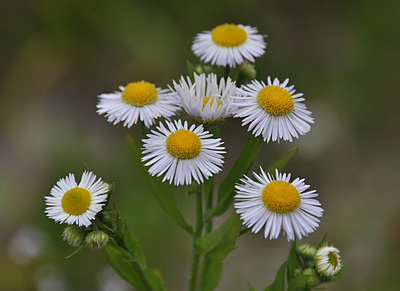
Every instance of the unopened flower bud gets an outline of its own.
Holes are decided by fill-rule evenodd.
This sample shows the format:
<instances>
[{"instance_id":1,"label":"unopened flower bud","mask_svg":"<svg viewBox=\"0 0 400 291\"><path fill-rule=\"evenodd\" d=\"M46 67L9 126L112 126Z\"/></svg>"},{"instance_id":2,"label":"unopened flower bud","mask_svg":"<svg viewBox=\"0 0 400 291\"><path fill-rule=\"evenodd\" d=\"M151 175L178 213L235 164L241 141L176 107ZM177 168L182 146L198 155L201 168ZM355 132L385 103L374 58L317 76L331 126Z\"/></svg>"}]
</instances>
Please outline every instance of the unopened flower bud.
<instances>
[{"instance_id":1,"label":"unopened flower bud","mask_svg":"<svg viewBox=\"0 0 400 291\"><path fill-rule=\"evenodd\" d=\"M340 270L342 266L341 259L339 254L339 250L337 248L330 246L325 246L320 248L319 248L315 256L315 263L317 272L323 276L330 277L335 275Z\"/></svg>"},{"instance_id":2,"label":"unopened flower bud","mask_svg":"<svg viewBox=\"0 0 400 291\"><path fill-rule=\"evenodd\" d=\"M247 61L245 61L241 64L240 65L240 74L246 79L247 79L251 80L256 78L257 73L254 64Z\"/></svg>"},{"instance_id":3,"label":"unopened flower bud","mask_svg":"<svg viewBox=\"0 0 400 291\"><path fill-rule=\"evenodd\" d=\"M313 287L317 287L320 283L321 285L321 281L314 268L308 268L303 271L303 274L308 275L310 275L307 282L307 286L313 288Z\"/></svg>"},{"instance_id":4,"label":"unopened flower bud","mask_svg":"<svg viewBox=\"0 0 400 291\"><path fill-rule=\"evenodd\" d=\"M106 245L108 243L109 237L105 232L101 231L93 231L87 235L85 239L86 245L92 249L99 249Z\"/></svg>"},{"instance_id":5,"label":"unopened flower bud","mask_svg":"<svg viewBox=\"0 0 400 291\"><path fill-rule=\"evenodd\" d=\"M299 255L300 256L304 258L310 258L308 259L314 258L315 255L317 251L316 248L313 247L307 244L306 245L302 245L297 248L297 252Z\"/></svg>"},{"instance_id":6,"label":"unopened flower bud","mask_svg":"<svg viewBox=\"0 0 400 291\"><path fill-rule=\"evenodd\" d=\"M77 247L81 246L85 239L84 234L80 228L78 226L74 225L70 225L66 227L63 232L62 235L63 240L73 247Z\"/></svg>"}]
</instances>

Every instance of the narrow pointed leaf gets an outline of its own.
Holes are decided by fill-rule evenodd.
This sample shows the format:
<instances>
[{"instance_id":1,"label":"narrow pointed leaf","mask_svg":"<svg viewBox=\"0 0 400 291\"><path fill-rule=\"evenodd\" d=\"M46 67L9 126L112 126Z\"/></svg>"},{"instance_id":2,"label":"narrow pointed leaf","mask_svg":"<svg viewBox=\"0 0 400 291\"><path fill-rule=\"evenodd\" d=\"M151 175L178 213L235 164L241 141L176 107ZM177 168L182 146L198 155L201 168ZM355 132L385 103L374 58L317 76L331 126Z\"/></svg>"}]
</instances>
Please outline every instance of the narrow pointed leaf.
<instances>
[{"instance_id":1,"label":"narrow pointed leaf","mask_svg":"<svg viewBox=\"0 0 400 291\"><path fill-rule=\"evenodd\" d=\"M206 263L205 269L204 267L205 272L203 275L203 279L201 283L201 290L204 291L209 291L214 289L218 284L220 280L222 272L223 267L223 263L221 261L215 260L205 260L205 265Z\"/></svg>"},{"instance_id":2,"label":"narrow pointed leaf","mask_svg":"<svg viewBox=\"0 0 400 291\"><path fill-rule=\"evenodd\" d=\"M258 153L260 148L263 143L263 140L261 136L255 137L252 134L250 138L240 155L230 171L227 177L221 182L218 193L218 200L217 204L214 208L209 211L205 213L205 222L212 218L220 215L224 213L229 207L232 204L233 200L235 185L243 175L247 173L253 164L255 158Z\"/></svg>"},{"instance_id":3,"label":"narrow pointed leaf","mask_svg":"<svg viewBox=\"0 0 400 291\"><path fill-rule=\"evenodd\" d=\"M344 274L346 270L346 265L341 266L343 267L338 271L339 272L335 274L336 279L340 279L343 278Z\"/></svg>"},{"instance_id":4,"label":"narrow pointed leaf","mask_svg":"<svg viewBox=\"0 0 400 291\"><path fill-rule=\"evenodd\" d=\"M193 234L193 227L186 220L180 211L177 204L175 197L167 185L162 182L160 178L152 176L149 174L140 159L141 153L139 146L135 140L131 136L127 135L127 145L131 156L136 166L138 172L151 190L157 200L160 204L163 209L174 219L176 223L190 234Z\"/></svg>"},{"instance_id":5,"label":"narrow pointed leaf","mask_svg":"<svg viewBox=\"0 0 400 291\"><path fill-rule=\"evenodd\" d=\"M275 174L275 169L277 169L280 171L298 152L298 148L294 148L296 149L291 150L284 155L269 167L267 171L268 172L271 174Z\"/></svg>"},{"instance_id":6,"label":"narrow pointed leaf","mask_svg":"<svg viewBox=\"0 0 400 291\"><path fill-rule=\"evenodd\" d=\"M302 264L296 251L296 243L295 240L292 244L291 249L289 252L288 262L287 265L287 280L289 284L293 278L294 279L295 270L298 269L302 270Z\"/></svg>"},{"instance_id":7,"label":"narrow pointed leaf","mask_svg":"<svg viewBox=\"0 0 400 291\"><path fill-rule=\"evenodd\" d=\"M266 289L264 290L273 291L284 291L285 289L285 280L286 266L286 262L284 262L278 270L273 284L271 285Z\"/></svg>"},{"instance_id":8,"label":"narrow pointed leaf","mask_svg":"<svg viewBox=\"0 0 400 291\"><path fill-rule=\"evenodd\" d=\"M193 82L194 80L194 74L196 71L195 67L187 60L186 62L188 73L188 74L192 80Z\"/></svg>"},{"instance_id":9,"label":"narrow pointed leaf","mask_svg":"<svg viewBox=\"0 0 400 291\"><path fill-rule=\"evenodd\" d=\"M317 247L317 249L318 249L324 245L327 237L327 234L325 234L323 238L321 240Z\"/></svg>"},{"instance_id":10,"label":"narrow pointed leaf","mask_svg":"<svg viewBox=\"0 0 400 291\"><path fill-rule=\"evenodd\" d=\"M223 261L234 248L238 236L242 225L240 218L238 214L234 212L222 225L215 230L204 236L197 239L194 243L195 250L199 253L205 255L212 260L216 260Z\"/></svg>"},{"instance_id":11,"label":"narrow pointed leaf","mask_svg":"<svg viewBox=\"0 0 400 291\"><path fill-rule=\"evenodd\" d=\"M306 288L306 285L310 276L311 275L307 275L304 274L300 275L294 279L288 284L288 288L287 291L305 291L309 289L310 288Z\"/></svg>"}]
</instances>

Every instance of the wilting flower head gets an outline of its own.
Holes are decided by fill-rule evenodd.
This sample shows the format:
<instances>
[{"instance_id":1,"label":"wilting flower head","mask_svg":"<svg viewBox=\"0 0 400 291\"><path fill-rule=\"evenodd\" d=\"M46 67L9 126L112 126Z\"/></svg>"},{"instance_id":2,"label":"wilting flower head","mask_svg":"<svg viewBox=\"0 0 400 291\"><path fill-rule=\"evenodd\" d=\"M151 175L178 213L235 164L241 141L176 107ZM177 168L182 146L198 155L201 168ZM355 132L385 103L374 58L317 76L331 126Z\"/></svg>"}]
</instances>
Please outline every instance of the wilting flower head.
<instances>
[{"instance_id":1,"label":"wilting flower head","mask_svg":"<svg viewBox=\"0 0 400 291\"><path fill-rule=\"evenodd\" d=\"M105 113L108 122L112 122L114 124L124 121L124 126L129 128L139 120L144 122L145 126L149 128L154 123L155 119L161 117L168 118L173 115L180 108L177 102L175 93L167 89L156 88L153 84L143 81L129 83L126 87L121 86L118 88L122 91L116 91L112 93L103 94L99 95L99 101L97 105L97 113L100 115Z\"/></svg>"},{"instance_id":2,"label":"wilting flower head","mask_svg":"<svg viewBox=\"0 0 400 291\"><path fill-rule=\"evenodd\" d=\"M315 190L305 192L310 186L305 184L303 179L296 178L294 181L290 182L291 174L284 174L280 173L276 170L275 178L268 173L266 174L260 166L261 174L253 173L257 181L252 180L246 176L239 181L242 182L235 185L236 191L234 207L240 215L244 225L252 228L252 233L258 233L264 227L264 238L274 239L278 238L281 232L287 235L287 241L295 240L295 235L299 239L313 232L318 227L320 220L316 217L321 217L323 212L319 202L314 198L318 196Z\"/></svg>"},{"instance_id":3,"label":"wilting flower head","mask_svg":"<svg viewBox=\"0 0 400 291\"><path fill-rule=\"evenodd\" d=\"M311 127L309 124L314 122L310 112L302 102L305 100L302 93L295 94L294 85L287 86L289 79L287 79L281 84L276 77L272 83L271 77L267 77L268 85L254 79L250 85L242 86L239 90L240 94L236 97L234 104L238 106L237 112L234 117L239 117L243 118L242 123L243 126L249 124L248 131L252 131L255 136L262 135L265 141L280 141L280 139L292 141L292 137L298 138L299 134L303 135L309 131Z\"/></svg>"},{"instance_id":4,"label":"wilting flower head","mask_svg":"<svg viewBox=\"0 0 400 291\"><path fill-rule=\"evenodd\" d=\"M45 212L49 218L53 219L57 222L70 224L76 224L80 226L88 226L92 224L91 220L93 220L98 212L100 212L107 199L107 194L110 189L109 185L101 180L101 177L96 181L96 176L91 172L84 171L79 186L75 181L75 175L70 173L67 177L60 179L50 191L50 196L45 197L47 207L46 208Z\"/></svg>"},{"instance_id":5,"label":"wilting flower head","mask_svg":"<svg viewBox=\"0 0 400 291\"><path fill-rule=\"evenodd\" d=\"M318 249L314 259L315 259L315 263L317 272L323 276L329 277L332 276L336 275L341 268L342 266L341 259L339 253L340 253L338 249L332 246L324 246Z\"/></svg>"},{"instance_id":6,"label":"wilting flower head","mask_svg":"<svg viewBox=\"0 0 400 291\"><path fill-rule=\"evenodd\" d=\"M156 131L152 130L147 139L143 139L143 144L144 148L142 161L147 161L146 166L151 166L148 171L152 175L160 176L164 174L163 181L168 180L171 184L173 181L175 185L190 185L193 179L198 183L202 183L207 179L220 171L223 164L223 157L222 155L225 151L220 138L212 138L212 134L204 130L202 125L197 126L193 125L189 127L188 123L174 120L174 122L166 121L167 128L161 122Z\"/></svg>"},{"instance_id":7,"label":"wilting flower head","mask_svg":"<svg viewBox=\"0 0 400 291\"><path fill-rule=\"evenodd\" d=\"M216 27L211 31L206 31L197 35L194 40L192 46L192 50L196 56L206 63L211 63L211 65L224 66L234 67L238 64L242 64L245 59L251 62L255 62L255 57L259 57L264 54L266 46L263 36L257 33L257 29L250 26L230 24L223 24Z\"/></svg>"},{"instance_id":8,"label":"wilting flower head","mask_svg":"<svg viewBox=\"0 0 400 291\"><path fill-rule=\"evenodd\" d=\"M182 76L179 83L174 81L174 87L181 101L183 107L190 117L202 123L213 123L221 121L235 114L236 108L233 104L233 99L237 89L234 82L228 77L226 81L223 77L218 83L217 75L212 73L207 76L204 73L200 75L194 74L194 84L188 76L186 80Z\"/></svg>"}]
</instances>

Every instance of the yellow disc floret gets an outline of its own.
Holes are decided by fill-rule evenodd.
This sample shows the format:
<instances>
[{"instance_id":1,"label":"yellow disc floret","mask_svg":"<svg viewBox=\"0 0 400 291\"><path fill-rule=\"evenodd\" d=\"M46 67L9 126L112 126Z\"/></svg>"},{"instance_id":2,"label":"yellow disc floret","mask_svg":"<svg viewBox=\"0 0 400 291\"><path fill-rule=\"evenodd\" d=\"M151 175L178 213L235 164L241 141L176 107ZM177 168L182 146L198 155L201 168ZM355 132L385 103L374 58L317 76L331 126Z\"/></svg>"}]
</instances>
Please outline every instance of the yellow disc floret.
<instances>
[{"instance_id":1,"label":"yellow disc floret","mask_svg":"<svg viewBox=\"0 0 400 291\"><path fill-rule=\"evenodd\" d=\"M266 207L273 212L281 214L284 213L289 213L295 210L299 207L301 200L299 192L297 190L291 183L283 181L277 181L275 180L265 186L262 192L262 196L261 197Z\"/></svg>"},{"instance_id":2,"label":"yellow disc floret","mask_svg":"<svg viewBox=\"0 0 400 291\"><path fill-rule=\"evenodd\" d=\"M169 153L175 157L181 159L188 159L193 158L200 153L201 146L201 142L199 137L193 132L189 130L185 129L179 129L168 136L166 140L166 146Z\"/></svg>"},{"instance_id":3,"label":"yellow disc floret","mask_svg":"<svg viewBox=\"0 0 400 291\"><path fill-rule=\"evenodd\" d=\"M210 97L212 96L205 96L207 97L203 97L203 102L202 111L204 111L205 106L206 106L210 99L211 99L210 104L209 103L210 108L211 108L214 102L214 99L217 103L217 107L216 109L218 109L218 107L222 104L219 100L215 100L217 99Z\"/></svg>"},{"instance_id":4,"label":"yellow disc floret","mask_svg":"<svg viewBox=\"0 0 400 291\"><path fill-rule=\"evenodd\" d=\"M121 95L122 100L127 103L135 106L140 107L150 104L154 103L158 97L158 93L156 88L153 84L143 81L139 81L141 82L136 82L130 83L126 86Z\"/></svg>"},{"instance_id":5,"label":"yellow disc floret","mask_svg":"<svg viewBox=\"0 0 400 291\"><path fill-rule=\"evenodd\" d=\"M61 205L64 211L69 214L74 215L79 215L85 212L89 207L91 200L91 196L88 190L78 187L74 187L76 188L71 189L66 192L62 198L61 203Z\"/></svg>"},{"instance_id":6,"label":"yellow disc floret","mask_svg":"<svg viewBox=\"0 0 400 291\"><path fill-rule=\"evenodd\" d=\"M224 24L214 28L211 33L212 41L218 45L226 47L233 47L238 46L245 42L247 38L247 34L245 30L241 28L234 24Z\"/></svg>"},{"instance_id":7,"label":"yellow disc floret","mask_svg":"<svg viewBox=\"0 0 400 291\"><path fill-rule=\"evenodd\" d=\"M257 96L257 101L260 106L269 113L274 116L280 116L285 115L289 113L293 110L294 106L293 98L289 92L285 89L279 86L275 85L269 85L262 88L259 92Z\"/></svg>"}]
</instances>

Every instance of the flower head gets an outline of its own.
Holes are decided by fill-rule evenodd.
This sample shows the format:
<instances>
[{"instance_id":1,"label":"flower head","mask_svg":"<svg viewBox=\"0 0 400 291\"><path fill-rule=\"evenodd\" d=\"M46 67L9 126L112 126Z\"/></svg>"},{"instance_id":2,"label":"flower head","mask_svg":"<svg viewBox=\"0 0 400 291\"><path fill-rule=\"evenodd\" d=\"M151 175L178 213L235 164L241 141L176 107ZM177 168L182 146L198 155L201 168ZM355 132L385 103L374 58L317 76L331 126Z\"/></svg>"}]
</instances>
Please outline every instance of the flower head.
<instances>
[{"instance_id":1,"label":"flower head","mask_svg":"<svg viewBox=\"0 0 400 291\"><path fill-rule=\"evenodd\" d=\"M280 141L280 139L292 141L292 137L298 138L299 134L303 135L308 132L311 128L309 124L314 122L310 112L302 102L305 100L302 93L295 94L294 85L287 86L289 79L287 79L281 84L277 78L272 82L269 76L267 85L261 81L253 80L251 84L243 86L239 89L240 94L235 99L235 103L238 107L235 117L243 117L242 126L250 124L248 131L252 131L255 136L262 134L264 141Z\"/></svg>"},{"instance_id":2,"label":"flower head","mask_svg":"<svg viewBox=\"0 0 400 291\"><path fill-rule=\"evenodd\" d=\"M91 232L85 237L85 241L86 245L87 246L93 250L95 249L99 249L106 245L107 244L109 240L109 236L105 232L98 230L96 230Z\"/></svg>"},{"instance_id":3,"label":"flower head","mask_svg":"<svg viewBox=\"0 0 400 291\"><path fill-rule=\"evenodd\" d=\"M45 197L47 207L46 208L45 212L49 218L53 219L57 222L70 224L76 224L80 226L88 226L92 224L91 220L93 220L98 212L100 212L107 199L107 194L110 188L108 184L104 182L100 178L96 181L96 176L91 172L85 172L82 175L81 180L79 184L75 183L75 175L70 173L67 177L60 179L50 191L50 196Z\"/></svg>"},{"instance_id":4,"label":"flower head","mask_svg":"<svg viewBox=\"0 0 400 291\"><path fill-rule=\"evenodd\" d=\"M323 276L329 277L332 276L336 275L341 268L342 266L341 259L339 253L340 253L338 249L332 246L324 246L318 249L314 259L315 259L315 263L317 272Z\"/></svg>"},{"instance_id":5,"label":"flower head","mask_svg":"<svg viewBox=\"0 0 400 291\"><path fill-rule=\"evenodd\" d=\"M228 65L232 68L246 60L251 62L255 62L254 57L259 57L264 54L266 46L263 36L257 33L257 29L250 26L230 24L223 24L216 27L211 31L206 31L197 35L194 40L192 46L192 52L203 61L207 63L211 62L211 65L224 66Z\"/></svg>"},{"instance_id":6,"label":"flower head","mask_svg":"<svg viewBox=\"0 0 400 291\"><path fill-rule=\"evenodd\" d=\"M124 126L129 128L139 120L144 122L145 126L149 127L154 123L155 119L161 117L168 118L173 115L180 108L177 104L175 94L168 89L157 88L151 83L143 81L133 82L124 87L120 86L120 91L116 91L113 93L102 94L98 96L100 100L97 105L97 113L100 115L105 113L108 122L119 123L120 121L124 121Z\"/></svg>"},{"instance_id":7,"label":"flower head","mask_svg":"<svg viewBox=\"0 0 400 291\"><path fill-rule=\"evenodd\" d=\"M143 139L144 147L142 161L147 161L146 166L151 166L148 171L152 175L160 176L164 174L163 181L167 180L171 183L178 185L191 184L193 178L197 183L201 183L206 179L219 172L223 164L223 158L224 148L220 139L211 138L212 134L204 130L202 125L197 126L193 125L189 127L188 123L174 120L174 122L166 121L167 128L161 122L157 129L159 131L151 130L152 133L147 135L148 139Z\"/></svg>"},{"instance_id":8,"label":"flower head","mask_svg":"<svg viewBox=\"0 0 400 291\"><path fill-rule=\"evenodd\" d=\"M268 173L266 174L260 166L261 174L253 173L257 181L252 180L246 176L239 181L242 182L235 185L236 191L234 207L241 216L244 225L248 227L252 227L252 233L258 233L265 225L264 238L274 239L278 238L282 230L285 235L286 233L288 241L294 240L296 235L300 239L312 232L317 228L320 221L317 217L321 217L323 212L318 201L314 197L318 196L315 190L305 192L310 186L305 184L303 179L296 178L294 181L290 182L291 174L283 174L276 171L275 179Z\"/></svg>"},{"instance_id":9,"label":"flower head","mask_svg":"<svg viewBox=\"0 0 400 291\"><path fill-rule=\"evenodd\" d=\"M218 83L217 75L212 73L207 76L204 73L200 75L194 74L194 84L188 76L186 80L182 76L179 84L174 81L174 87L181 101L182 106L189 116L203 123L213 123L221 121L233 115L236 108L233 104L233 97L236 93L237 89L234 82L228 77L226 81L222 78Z\"/></svg>"}]
</instances>

